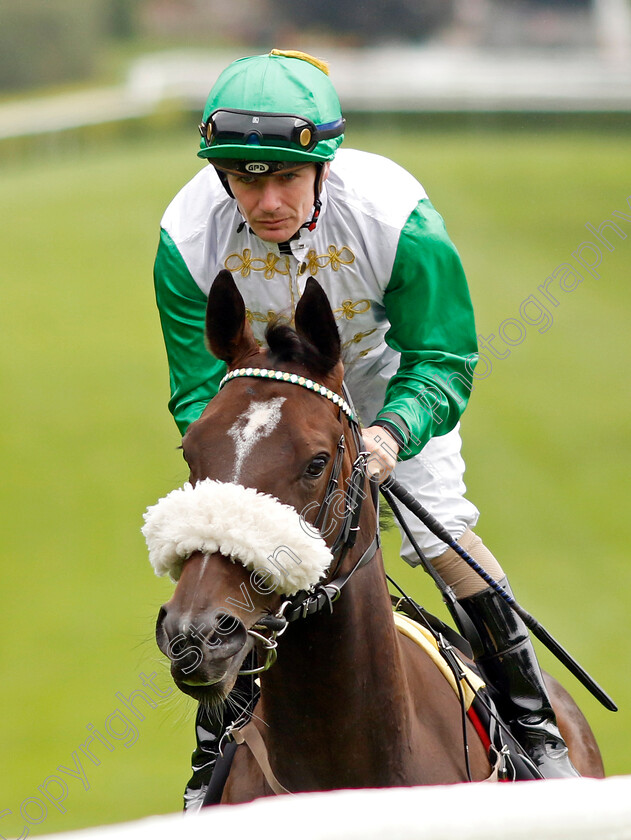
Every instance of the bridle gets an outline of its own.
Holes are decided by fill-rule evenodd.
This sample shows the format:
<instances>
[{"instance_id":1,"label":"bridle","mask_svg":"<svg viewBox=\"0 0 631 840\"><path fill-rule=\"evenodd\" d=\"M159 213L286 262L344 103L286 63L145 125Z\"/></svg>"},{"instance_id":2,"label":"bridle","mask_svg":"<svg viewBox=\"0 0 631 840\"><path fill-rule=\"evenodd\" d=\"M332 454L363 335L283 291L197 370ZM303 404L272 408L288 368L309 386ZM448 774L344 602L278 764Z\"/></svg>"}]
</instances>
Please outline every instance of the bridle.
<instances>
[{"instance_id":1,"label":"bridle","mask_svg":"<svg viewBox=\"0 0 631 840\"><path fill-rule=\"evenodd\" d=\"M340 487L340 477L347 446L346 435L342 433L337 445L332 467L322 501L310 503L306 508L319 507L313 526L305 522L305 527L317 529L318 533L333 520L333 515L343 506L342 521L331 546L333 558L328 582L301 591L285 600L275 614L263 618L247 632L266 650L266 660L258 668L243 670L240 674L259 673L268 669L276 659L277 640L293 621L314 615L325 609L332 613L333 605L354 573L374 557L380 545L378 518L374 538L350 571L343 575L337 573L349 551L354 547L358 533L363 501L366 496L364 489L368 454L365 450L358 421L347 388L343 385L344 397L305 376L272 369L247 367L236 369L227 374L219 384L219 390L235 378L251 378L272 380L297 385L322 396L338 407L340 420L346 416L355 455L345 490ZM378 484L374 481L370 481L371 499L378 513ZM261 630L272 631L270 636L264 636Z\"/></svg>"},{"instance_id":2,"label":"bridle","mask_svg":"<svg viewBox=\"0 0 631 840\"><path fill-rule=\"evenodd\" d=\"M332 560L327 582L299 592L283 601L276 613L261 619L246 632L258 643L263 645L266 660L259 667L240 671L240 675L256 674L268 670L276 659L277 639L284 633L291 622L316 614L325 609L332 613L333 605L354 573L374 557L380 545L378 513L379 484L371 479L370 489L377 516L375 535L369 546L345 575L337 574L349 550L355 545L363 501L366 495L363 491L368 454L364 448L361 432L347 389L343 384L343 397L318 383L295 374L268 369L242 368L230 372L220 383L220 388L230 380L243 377L262 378L295 384L319 394L335 404L347 418L351 437L356 454L345 491L340 488L340 477L346 451L346 441L344 431L340 436L323 499L313 524L318 530L324 527L329 519L334 501L342 493L344 510L342 522L331 546ZM251 720L252 711L248 705L237 720L224 732L220 745L220 751L225 739L234 738L237 744L244 743L248 745L274 793L290 793L276 778L270 766L265 744ZM465 704L461 681L463 673L460 663L446 639L438 632L439 649L453 672L460 699L465 756L468 779L472 781L469 759ZM414 605L424 623L425 619L419 608ZM261 631L267 631L272 634L266 637ZM505 756L503 749L498 760Z\"/></svg>"}]
</instances>

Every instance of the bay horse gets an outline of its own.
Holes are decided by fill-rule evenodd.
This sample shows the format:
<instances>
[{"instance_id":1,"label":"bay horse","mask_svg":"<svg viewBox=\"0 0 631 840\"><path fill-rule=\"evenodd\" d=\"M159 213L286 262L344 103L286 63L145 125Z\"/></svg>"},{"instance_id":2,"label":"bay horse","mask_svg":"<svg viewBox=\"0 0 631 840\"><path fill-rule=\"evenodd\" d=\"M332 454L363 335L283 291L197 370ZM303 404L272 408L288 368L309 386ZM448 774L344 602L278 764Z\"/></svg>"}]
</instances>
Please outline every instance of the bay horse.
<instances>
[{"instance_id":1,"label":"bay horse","mask_svg":"<svg viewBox=\"0 0 631 840\"><path fill-rule=\"evenodd\" d=\"M447 784L488 778L491 768L486 748L467 718L468 770L463 749L463 723L458 696L421 648L397 631L376 534L379 523L351 410L344 398L340 339L329 301L318 283L310 277L295 310L295 328L277 323L266 330L267 349L258 346L246 317L245 304L229 272L222 270L213 283L208 300L206 331L210 351L229 366L225 383L183 438L183 453L191 472L188 484L174 492L171 509L163 508L150 545L157 573L169 572L177 583L172 598L160 610L156 631L158 646L170 658L172 678L181 690L212 709L223 704L252 649L268 665L270 644L261 628L281 625L287 609L319 612L285 626L273 667L260 672L260 698L252 716L274 777L290 793L350 788ZM583 714L555 680L548 684L560 728L576 767L582 775L604 776L598 747ZM272 788L246 744L237 746L221 802L238 803L273 794Z\"/></svg>"}]
</instances>

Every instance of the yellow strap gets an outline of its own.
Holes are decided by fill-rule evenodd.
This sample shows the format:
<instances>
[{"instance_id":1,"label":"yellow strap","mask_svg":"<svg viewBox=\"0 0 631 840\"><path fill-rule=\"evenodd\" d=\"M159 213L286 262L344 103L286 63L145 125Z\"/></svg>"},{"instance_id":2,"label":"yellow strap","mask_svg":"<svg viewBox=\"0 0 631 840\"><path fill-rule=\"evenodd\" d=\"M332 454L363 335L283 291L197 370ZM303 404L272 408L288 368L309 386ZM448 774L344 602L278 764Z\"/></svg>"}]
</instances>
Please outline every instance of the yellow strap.
<instances>
[{"instance_id":1,"label":"yellow strap","mask_svg":"<svg viewBox=\"0 0 631 840\"><path fill-rule=\"evenodd\" d=\"M417 644L425 651L448 681L458 696L458 690L454 675L440 652L436 641L431 632L403 614L395 612L394 617L395 624L398 630ZM463 670L467 675L467 679L462 679L461 684L465 699L467 711L473 701L477 692L485 685L484 681L460 660Z\"/></svg>"}]
</instances>

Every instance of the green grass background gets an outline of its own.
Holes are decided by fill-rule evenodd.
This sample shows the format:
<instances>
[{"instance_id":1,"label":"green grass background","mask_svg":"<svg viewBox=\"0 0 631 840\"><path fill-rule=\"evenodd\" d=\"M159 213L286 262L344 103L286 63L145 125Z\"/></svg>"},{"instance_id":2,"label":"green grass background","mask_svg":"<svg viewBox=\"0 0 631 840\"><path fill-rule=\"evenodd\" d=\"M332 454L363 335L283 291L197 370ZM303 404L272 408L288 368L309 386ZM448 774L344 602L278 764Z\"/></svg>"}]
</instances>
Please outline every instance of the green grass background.
<instances>
[{"instance_id":1,"label":"green grass background","mask_svg":"<svg viewBox=\"0 0 631 840\"><path fill-rule=\"evenodd\" d=\"M27 813L32 835L178 810L192 745L192 702L173 693L155 708L141 705L135 744L116 741L112 752L96 741L97 764L84 761L89 790L67 775L68 797L44 815L33 797L46 802L40 786L60 795L51 778L60 764L73 768L72 753L122 705L119 696L141 688L140 673L154 674L166 694L170 682L152 638L155 614L172 587L152 575L139 529L144 508L185 479L176 430L166 410L167 371L152 294L151 271L160 215L171 197L198 169L193 126L189 134L159 134L153 141L105 141L49 154L45 142L37 156L0 164L1 355L2 573L2 675L0 835L20 834ZM605 711L544 651L542 661L573 691L594 727L610 774L630 773L631 699L628 613L631 566L627 555L629 428L630 283L631 240L629 236L604 253L598 279L589 274L575 290L561 295L548 332L528 327L526 338L476 386L463 425L469 495L483 512L478 531L507 568L518 598L593 673L621 705L617 715ZM466 265L481 334L496 333L504 319L519 317L519 306L589 236L585 223L599 224L616 210L631 214L631 163L628 134L594 130L478 130L473 124L452 131L349 132L348 144L388 154L418 175L445 219ZM442 609L429 580L390 558L391 571L429 608ZM631 221L617 220L628 235Z\"/></svg>"}]
</instances>

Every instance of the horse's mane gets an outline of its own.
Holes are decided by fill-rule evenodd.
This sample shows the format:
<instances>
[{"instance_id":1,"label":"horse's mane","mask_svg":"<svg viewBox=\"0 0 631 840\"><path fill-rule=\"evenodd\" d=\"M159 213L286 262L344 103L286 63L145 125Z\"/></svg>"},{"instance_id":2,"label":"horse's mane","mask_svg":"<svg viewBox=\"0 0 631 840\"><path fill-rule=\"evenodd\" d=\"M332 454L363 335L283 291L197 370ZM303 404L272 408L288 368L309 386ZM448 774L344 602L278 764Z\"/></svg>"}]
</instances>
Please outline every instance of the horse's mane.
<instances>
[{"instance_id":1,"label":"horse's mane","mask_svg":"<svg viewBox=\"0 0 631 840\"><path fill-rule=\"evenodd\" d=\"M325 375L334 367L338 360L324 354L303 335L299 334L290 326L277 318L270 321L265 332L265 338L269 351L271 367L277 362L292 362L303 365L315 375Z\"/></svg>"}]
</instances>

